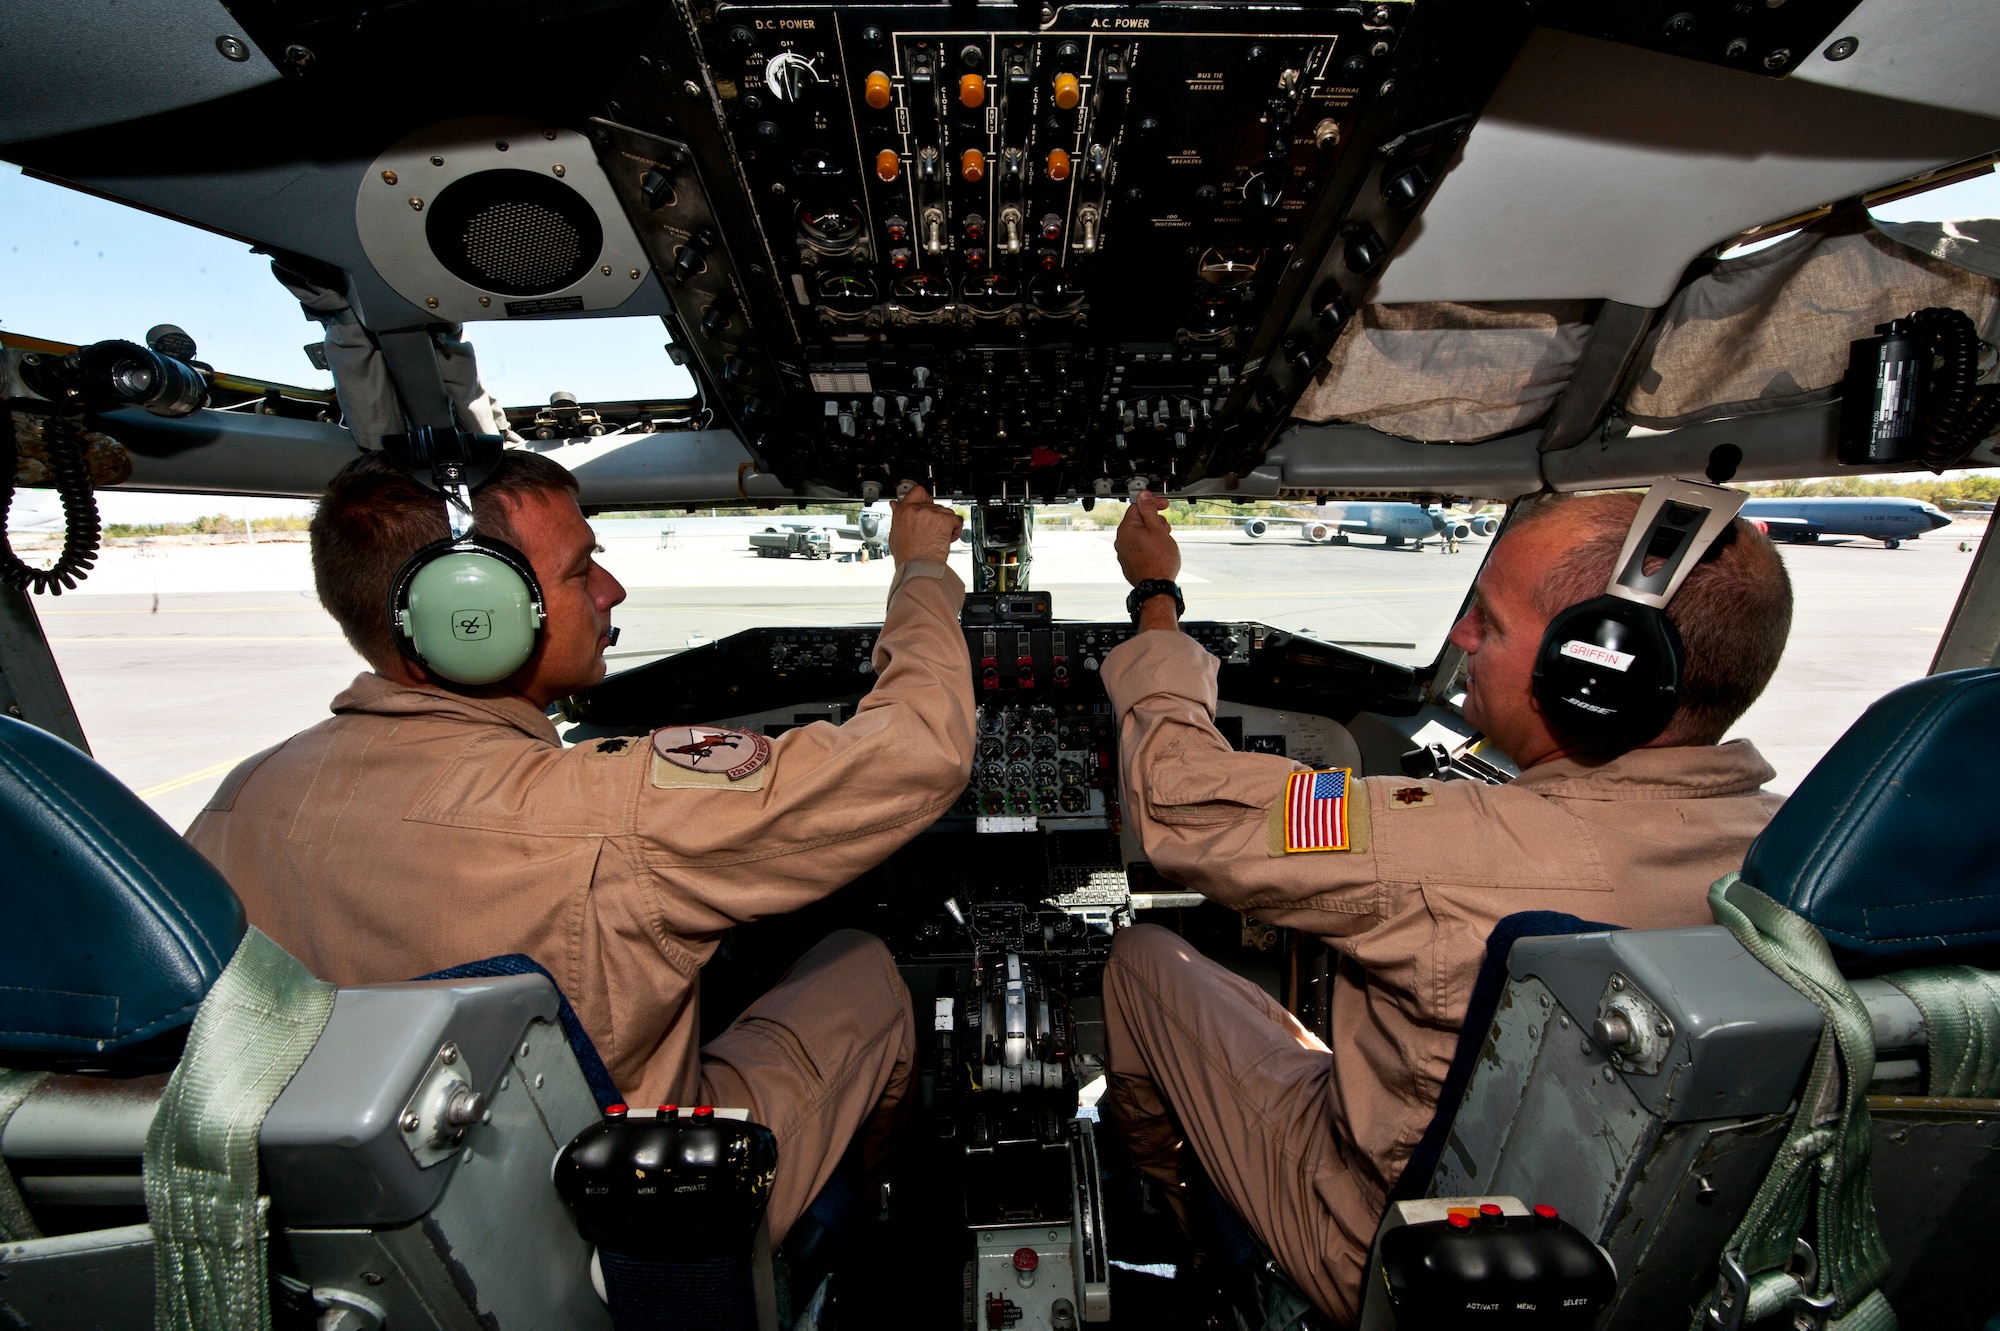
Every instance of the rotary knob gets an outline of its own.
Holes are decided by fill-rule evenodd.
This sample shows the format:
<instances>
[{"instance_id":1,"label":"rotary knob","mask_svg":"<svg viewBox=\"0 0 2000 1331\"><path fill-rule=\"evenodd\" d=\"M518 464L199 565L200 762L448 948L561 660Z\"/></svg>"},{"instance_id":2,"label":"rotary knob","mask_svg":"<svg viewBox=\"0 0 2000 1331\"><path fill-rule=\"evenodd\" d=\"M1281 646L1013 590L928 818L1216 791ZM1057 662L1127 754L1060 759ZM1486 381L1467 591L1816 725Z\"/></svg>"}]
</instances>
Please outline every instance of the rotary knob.
<instances>
[{"instance_id":1,"label":"rotary knob","mask_svg":"<svg viewBox=\"0 0 2000 1331\"><path fill-rule=\"evenodd\" d=\"M765 83L780 101L801 101L819 80L810 60L794 52L784 50L767 62L764 73Z\"/></svg>"}]
</instances>

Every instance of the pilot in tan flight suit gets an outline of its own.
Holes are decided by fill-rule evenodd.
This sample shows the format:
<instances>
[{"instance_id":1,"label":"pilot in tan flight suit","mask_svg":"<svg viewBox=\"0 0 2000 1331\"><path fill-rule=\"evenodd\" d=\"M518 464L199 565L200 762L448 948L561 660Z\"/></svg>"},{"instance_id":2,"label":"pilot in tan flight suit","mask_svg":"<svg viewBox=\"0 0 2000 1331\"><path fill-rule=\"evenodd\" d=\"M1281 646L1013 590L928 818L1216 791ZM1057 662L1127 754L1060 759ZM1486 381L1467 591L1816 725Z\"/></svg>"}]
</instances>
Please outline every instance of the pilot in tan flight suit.
<instances>
[{"instance_id":1,"label":"pilot in tan flight suit","mask_svg":"<svg viewBox=\"0 0 2000 1331\"><path fill-rule=\"evenodd\" d=\"M1640 499L1629 494L1545 500L1520 516L1490 554L1468 611L1449 636L1467 655L1465 716L1519 763L1522 776L1507 786L1372 776L1351 785L1334 835L1294 835L1286 803L1297 764L1275 755L1234 752L1213 724L1218 662L1178 628L1174 596L1153 594L1139 609L1142 632L1107 656L1101 675L1119 716L1126 809L1155 868L1228 908L1320 936L1338 956L1330 1050L1260 989L1203 957L1170 931L1145 925L1119 933L1104 980L1110 1079L1105 1100L1141 1167L1173 1188L1183 1141L1289 1275L1324 1312L1345 1323L1357 1317L1365 1259L1388 1192L1434 1113L1491 929L1504 915L1542 909L1640 929L1711 924L1705 889L1735 867L1781 801L1760 788L1774 772L1747 741L1718 742L1771 678L1790 628L1791 588L1772 544L1740 519L1688 577L1668 609L1686 644L1688 661L1680 708L1653 744L1607 758L1570 749L1543 719L1529 684L1542 633L1556 611L1602 594ZM1116 550L1129 581L1173 580L1181 561L1156 497L1140 496L1119 531ZM1345 842L1345 849L1295 852L1286 845Z\"/></svg>"},{"instance_id":2,"label":"pilot in tan flight suit","mask_svg":"<svg viewBox=\"0 0 2000 1331\"><path fill-rule=\"evenodd\" d=\"M665 728L651 737L600 739L564 749L544 709L602 678L612 610L626 593L601 566L569 472L534 453L511 450L473 499L476 530L511 542L529 557L546 597L546 621L533 655L517 673L490 687L443 686L397 649L385 610L391 576L412 552L447 533L442 502L372 454L333 480L311 526L316 587L352 644L373 666L332 702L333 717L244 762L225 780L187 834L242 897L249 919L323 978L348 985L404 979L498 954L526 953L545 967L571 1001L618 1085L634 1104L706 1102L746 1108L777 1135L781 1160L768 1218L776 1241L818 1192L856 1132L877 1153L907 1094L915 1038L910 997L881 941L849 930L823 940L719 1038L697 1049L699 971L729 926L796 909L836 890L916 836L963 792L975 746L969 659L956 616L965 588L945 564L961 521L916 488L897 506L888 542L896 567L873 660L875 686L845 725L807 724L775 738L712 727Z\"/></svg>"}]
</instances>

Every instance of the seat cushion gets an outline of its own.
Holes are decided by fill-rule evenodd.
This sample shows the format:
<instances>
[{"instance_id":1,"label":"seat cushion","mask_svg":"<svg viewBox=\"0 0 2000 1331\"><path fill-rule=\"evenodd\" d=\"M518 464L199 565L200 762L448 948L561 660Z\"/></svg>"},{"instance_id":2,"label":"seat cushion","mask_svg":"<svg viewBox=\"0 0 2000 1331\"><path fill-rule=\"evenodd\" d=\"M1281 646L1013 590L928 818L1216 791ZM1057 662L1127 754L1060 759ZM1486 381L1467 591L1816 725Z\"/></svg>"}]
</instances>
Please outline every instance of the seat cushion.
<instances>
[{"instance_id":1,"label":"seat cushion","mask_svg":"<svg viewBox=\"0 0 2000 1331\"><path fill-rule=\"evenodd\" d=\"M2000 670L1985 668L1939 674L1894 690L1872 705L1815 767L1751 847L1741 878L1816 925L1837 951L1861 957L1945 956L2000 944L2000 845L1987 762L2000 727Z\"/></svg>"},{"instance_id":2,"label":"seat cushion","mask_svg":"<svg viewBox=\"0 0 2000 1331\"><path fill-rule=\"evenodd\" d=\"M117 1066L121 1054L134 1054L191 1021L195 1010L233 953L245 927L241 905L221 875L126 787L79 750L37 728L0 716L0 910L0 1066Z\"/></svg>"}]
</instances>

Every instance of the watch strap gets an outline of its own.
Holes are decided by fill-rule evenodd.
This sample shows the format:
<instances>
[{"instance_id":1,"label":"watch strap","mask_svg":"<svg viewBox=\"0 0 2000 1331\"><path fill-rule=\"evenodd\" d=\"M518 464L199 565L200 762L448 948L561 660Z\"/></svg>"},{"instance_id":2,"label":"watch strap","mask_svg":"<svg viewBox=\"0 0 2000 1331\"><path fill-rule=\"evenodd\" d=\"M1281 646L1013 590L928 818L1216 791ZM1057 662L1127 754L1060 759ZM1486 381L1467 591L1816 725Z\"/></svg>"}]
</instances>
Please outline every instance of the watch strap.
<instances>
[{"instance_id":1,"label":"watch strap","mask_svg":"<svg viewBox=\"0 0 2000 1331\"><path fill-rule=\"evenodd\" d=\"M1135 585L1128 595L1126 603L1128 611L1135 624L1145 602L1156 596L1167 595L1173 597L1177 614L1185 614L1185 605L1181 590L1175 582L1163 579L1145 579Z\"/></svg>"}]
</instances>

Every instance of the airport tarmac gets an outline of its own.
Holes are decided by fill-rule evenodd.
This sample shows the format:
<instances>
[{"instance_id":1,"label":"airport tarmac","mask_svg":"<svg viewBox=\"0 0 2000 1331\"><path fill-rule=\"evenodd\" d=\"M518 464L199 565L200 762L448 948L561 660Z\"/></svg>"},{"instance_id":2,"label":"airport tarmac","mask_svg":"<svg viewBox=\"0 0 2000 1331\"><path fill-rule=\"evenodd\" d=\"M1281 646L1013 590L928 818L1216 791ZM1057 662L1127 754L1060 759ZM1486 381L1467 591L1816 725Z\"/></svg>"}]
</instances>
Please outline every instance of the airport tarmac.
<instances>
[{"instance_id":1,"label":"airport tarmac","mask_svg":"<svg viewBox=\"0 0 2000 1331\"><path fill-rule=\"evenodd\" d=\"M258 542L111 544L82 590L35 600L94 754L177 828L186 827L233 764L325 716L327 702L364 666L316 602L304 540L260 537ZM1892 552L1865 541L1782 547L1796 587L1797 612L1790 646L1772 686L1734 732L1754 739L1779 772L1773 788L1789 792L1836 737L1880 694L1925 672L1955 600L1984 524L1961 521ZM1466 541L1458 554L1387 548L1367 537L1336 548L1210 528L1183 531L1190 618L1259 619L1406 665L1433 660L1488 543ZM752 626L877 622L891 573L890 564L758 559L745 537L769 519L601 520L602 560L627 586L631 596L614 616L625 632L610 664L614 670ZM1124 591L1107 530L1039 532L1031 585L1051 591L1059 618L1122 619Z\"/></svg>"}]
</instances>

